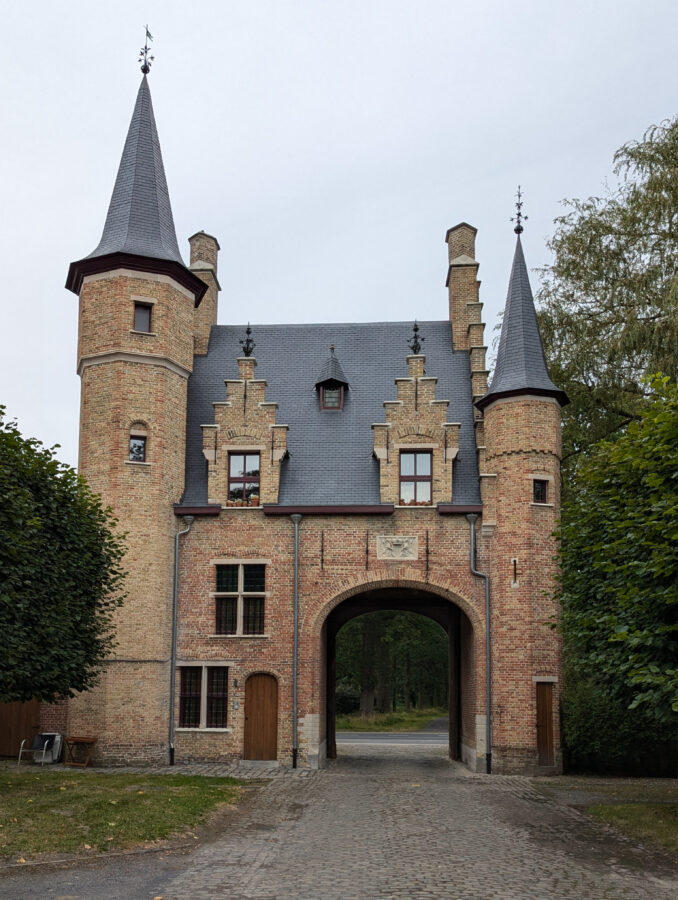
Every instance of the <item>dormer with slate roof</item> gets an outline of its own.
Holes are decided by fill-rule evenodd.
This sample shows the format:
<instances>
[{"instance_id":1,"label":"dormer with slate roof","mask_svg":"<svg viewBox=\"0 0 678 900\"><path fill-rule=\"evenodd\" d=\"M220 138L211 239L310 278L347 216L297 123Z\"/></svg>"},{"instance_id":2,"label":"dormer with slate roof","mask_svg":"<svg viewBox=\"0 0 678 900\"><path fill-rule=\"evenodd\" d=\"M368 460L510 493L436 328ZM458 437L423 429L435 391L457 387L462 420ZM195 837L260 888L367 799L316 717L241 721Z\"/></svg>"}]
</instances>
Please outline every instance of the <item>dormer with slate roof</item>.
<instances>
[{"instance_id":1,"label":"dormer with slate roof","mask_svg":"<svg viewBox=\"0 0 678 900\"><path fill-rule=\"evenodd\" d=\"M337 412L343 409L346 392L349 390L349 383L335 354L335 348L333 343L330 347L330 356L326 361L316 381L315 387L318 393L320 408L325 411L332 411Z\"/></svg>"}]
</instances>

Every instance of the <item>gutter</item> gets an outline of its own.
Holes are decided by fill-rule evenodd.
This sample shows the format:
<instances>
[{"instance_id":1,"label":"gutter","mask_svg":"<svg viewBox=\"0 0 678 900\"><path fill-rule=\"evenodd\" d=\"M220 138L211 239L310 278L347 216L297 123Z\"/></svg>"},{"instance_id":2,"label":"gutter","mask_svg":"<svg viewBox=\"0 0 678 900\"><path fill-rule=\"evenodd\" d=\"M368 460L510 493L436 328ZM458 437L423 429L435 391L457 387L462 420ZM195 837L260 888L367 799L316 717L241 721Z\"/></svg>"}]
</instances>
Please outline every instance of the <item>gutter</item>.
<instances>
[{"instance_id":1,"label":"gutter","mask_svg":"<svg viewBox=\"0 0 678 900\"><path fill-rule=\"evenodd\" d=\"M299 614L299 525L302 518L302 514L296 513L290 516L294 524L294 614L293 637L293 735L292 762L293 768L297 769L298 745L298 636Z\"/></svg>"},{"instance_id":2,"label":"gutter","mask_svg":"<svg viewBox=\"0 0 678 900\"><path fill-rule=\"evenodd\" d=\"M475 512L466 516L470 526L470 570L472 575L484 579L485 585L485 609L486 627L485 631L486 643L486 773L491 775L492 749L492 678L491 655L491 619L490 586L489 575L476 570L476 545L475 524L478 516Z\"/></svg>"},{"instance_id":3,"label":"gutter","mask_svg":"<svg viewBox=\"0 0 678 900\"><path fill-rule=\"evenodd\" d=\"M177 646L178 595L179 571L179 537L188 533L194 518L192 515L185 515L184 520L187 527L182 531L177 532L175 536L173 586L172 638L170 666L170 710L169 733L169 759L170 765L174 765L175 759L175 748L174 744L175 730L175 693Z\"/></svg>"}]
</instances>

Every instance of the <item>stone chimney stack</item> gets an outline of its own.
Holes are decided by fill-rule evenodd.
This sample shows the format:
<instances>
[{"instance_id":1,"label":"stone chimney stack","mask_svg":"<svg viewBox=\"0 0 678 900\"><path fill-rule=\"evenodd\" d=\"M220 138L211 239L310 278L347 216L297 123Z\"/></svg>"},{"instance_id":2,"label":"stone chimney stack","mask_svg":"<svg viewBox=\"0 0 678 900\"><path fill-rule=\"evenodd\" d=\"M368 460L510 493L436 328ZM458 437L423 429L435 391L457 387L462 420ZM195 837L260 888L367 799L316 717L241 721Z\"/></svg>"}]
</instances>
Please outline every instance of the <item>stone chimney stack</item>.
<instances>
[{"instance_id":1,"label":"stone chimney stack","mask_svg":"<svg viewBox=\"0 0 678 900\"><path fill-rule=\"evenodd\" d=\"M190 250L190 269L196 275L207 285L207 290L200 305L195 310L194 317L195 355L203 355L207 354L211 326L217 324L218 306L218 294L220 287L217 277L218 252L220 248L217 239L201 230L189 238Z\"/></svg>"}]
</instances>

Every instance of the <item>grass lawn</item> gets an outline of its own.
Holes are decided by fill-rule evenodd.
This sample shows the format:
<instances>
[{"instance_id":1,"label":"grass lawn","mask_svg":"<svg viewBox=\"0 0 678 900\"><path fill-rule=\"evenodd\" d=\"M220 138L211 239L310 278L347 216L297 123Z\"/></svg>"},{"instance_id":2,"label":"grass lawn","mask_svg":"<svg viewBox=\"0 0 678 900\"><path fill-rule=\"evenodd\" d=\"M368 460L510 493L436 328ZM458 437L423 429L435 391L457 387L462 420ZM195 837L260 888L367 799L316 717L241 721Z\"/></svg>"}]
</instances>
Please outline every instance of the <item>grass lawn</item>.
<instances>
[{"instance_id":1,"label":"grass lawn","mask_svg":"<svg viewBox=\"0 0 678 900\"><path fill-rule=\"evenodd\" d=\"M557 795L561 801L574 805L599 821L609 824L630 836L662 849L678 856L678 779L583 776L574 774L540 782L547 793ZM584 799L588 794L592 795L588 804Z\"/></svg>"},{"instance_id":2,"label":"grass lawn","mask_svg":"<svg viewBox=\"0 0 678 900\"><path fill-rule=\"evenodd\" d=\"M89 853L125 848L168 837L185 831L204 821L206 814L222 805L232 803L237 799L239 782L235 779L176 775L146 775L50 772L8 769L0 769L0 859L27 860L41 853Z\"/></svg>"},{"instance_id":3,"label":"grass lawn","mask_svg":"<svg viewBox=\"0 0 678 900\"><path fill-rule=\"evenodd\" d=\"M370 718L362 718L359 713L348 715L336 715L336 731L372 732L407 732L418 731L433 719L448 716L447 708L430 708L428 709L416 709L385 713L376 713Z\"/></svg>"},{"instance_id":4,"label":"grass lawn","mask_svg":"<svg viewBox=\"0 0 678 900\"><path fill-rule=\"evenodd\" d=\"M678 855L678 803L647 803L640 802L610 805L606 804L593 805L586 811L595 818L618 828L631 836L650 841L665 850Z\"/></svg>"}]
</instances>

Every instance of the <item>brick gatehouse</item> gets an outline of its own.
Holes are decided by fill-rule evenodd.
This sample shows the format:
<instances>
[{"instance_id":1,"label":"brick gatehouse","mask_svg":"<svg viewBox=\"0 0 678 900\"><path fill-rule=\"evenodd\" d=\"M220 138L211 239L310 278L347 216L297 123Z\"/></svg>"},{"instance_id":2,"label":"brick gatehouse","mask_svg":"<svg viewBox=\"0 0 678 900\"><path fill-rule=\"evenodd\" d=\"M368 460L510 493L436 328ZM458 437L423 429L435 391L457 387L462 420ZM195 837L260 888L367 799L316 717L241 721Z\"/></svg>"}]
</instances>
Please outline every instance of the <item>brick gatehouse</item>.
<instances>
[{"instance_id":1,"label":"brick gatehouse","mask_svg":"<svg viewBox=\"0 0 678 900\"><path fill-rule=\"evenodd\" d=\"M474 228L464 222L447 231L449 317L419 324L420 346L411 322L255 326L246 335L247 310L239 310L240 324L217 325L219 242L202 231L190 238L190 263L186 267L177 243L148 84L143 76L101 240L92 254L71 264L66 287L79 296L78 366L81 377L80 471L114 510L128 536L126 602L117 615L117 646L97 689L56 707L43 706L43 727L97 736L96 755L104 763L263 759L314 767L334 753L334 640L339 627L352 617L378 608L419 611L440 623L450 636L450 754L478 771L513 772L557 771L561 765L558 712L561 663L559 640L548 624L557 611L549 595L554 576L552 535L559 509L560 409L567 399L548 376L518 233L496 367L488 390Z\"/></svg>"}]
</instances>

